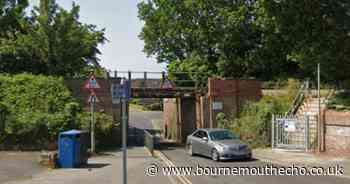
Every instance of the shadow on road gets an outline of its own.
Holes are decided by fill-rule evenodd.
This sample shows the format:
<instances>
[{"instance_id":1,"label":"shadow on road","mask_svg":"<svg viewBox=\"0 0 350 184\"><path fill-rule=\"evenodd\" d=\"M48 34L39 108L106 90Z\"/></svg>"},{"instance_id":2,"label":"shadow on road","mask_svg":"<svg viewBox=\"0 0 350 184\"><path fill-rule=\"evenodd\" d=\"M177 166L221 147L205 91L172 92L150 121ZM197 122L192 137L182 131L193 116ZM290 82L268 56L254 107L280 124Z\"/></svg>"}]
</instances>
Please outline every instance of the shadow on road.
<instances>
[{"instance_id":1,"label":"shadow on road","mask_svg":"<svg viewBox=\"0 0 350 184\"><path fill-rule=\"evenodd\" d=\"M99 169L110 165L112 164L106 163L92 163L90 164L84 165L81 167L77 169Z\"/></svg>"}]
</instances>

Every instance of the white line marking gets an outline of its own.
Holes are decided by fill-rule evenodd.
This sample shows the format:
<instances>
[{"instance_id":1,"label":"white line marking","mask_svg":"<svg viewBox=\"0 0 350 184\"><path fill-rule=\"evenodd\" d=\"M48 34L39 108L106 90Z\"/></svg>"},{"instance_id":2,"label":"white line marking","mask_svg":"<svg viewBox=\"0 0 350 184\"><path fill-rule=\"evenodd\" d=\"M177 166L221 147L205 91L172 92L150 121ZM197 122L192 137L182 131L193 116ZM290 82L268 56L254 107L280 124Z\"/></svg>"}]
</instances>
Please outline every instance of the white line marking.
<instances>
[{"instance_id":1,"label":"white line marking","mask_svg":"<svg viewBox=\"0 0 350 184\"><path fill-rule=\"evenodd\" d=\"M176 167L174 163L167 158L164 154L159 151L157 151L155 150L156 155L158 155L167 165L172 167ZM192 183L187 177L183 176L179 176L181 175L177 176L179 180L180 180L182 184L192 184Z\"/></svg>"}]
</instances>

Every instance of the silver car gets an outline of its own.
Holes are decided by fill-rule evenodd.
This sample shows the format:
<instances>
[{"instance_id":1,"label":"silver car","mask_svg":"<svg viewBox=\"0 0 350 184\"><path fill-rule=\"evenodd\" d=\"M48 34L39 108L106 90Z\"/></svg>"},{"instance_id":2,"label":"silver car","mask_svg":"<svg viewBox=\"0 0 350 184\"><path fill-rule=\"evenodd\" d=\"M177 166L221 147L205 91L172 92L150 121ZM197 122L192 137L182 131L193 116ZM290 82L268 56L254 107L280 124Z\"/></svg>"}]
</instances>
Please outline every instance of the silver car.
<instances>
[{"instance_id":1,"label":"silver car","mask_svg":"<svg viewBox=\"0 0 350 184\"><path fill-rule=\"evenodd\" d=\"M188 154L192 156L192 155L197 154L210 157L215 161L231 159L251 159L252 154L251 150L247 144L241 142L239 138L226 129L198 129L187 137L186 145Z\"/></svg>"}]
</instances>

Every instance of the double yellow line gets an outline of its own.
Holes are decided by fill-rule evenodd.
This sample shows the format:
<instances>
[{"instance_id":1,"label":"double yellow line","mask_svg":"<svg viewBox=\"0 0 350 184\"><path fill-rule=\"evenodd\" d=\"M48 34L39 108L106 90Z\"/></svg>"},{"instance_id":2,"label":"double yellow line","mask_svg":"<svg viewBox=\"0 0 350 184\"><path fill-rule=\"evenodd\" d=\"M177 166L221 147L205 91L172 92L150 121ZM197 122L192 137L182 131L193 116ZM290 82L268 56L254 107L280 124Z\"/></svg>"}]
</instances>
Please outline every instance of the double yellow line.
<instances>
[{"instance_id":1,"label":"double yellow line","mask_svg":"<svg viewBox=\"0 0 350 184\"><path fill-rule=\"evenodd\" d=\"M164 154L157 150L154 150L154 154L161 159L162 159L163 162L169 167L176 167L174 163L167 158ZM182 184L192 184L192 183L189 179L182 175L176 175L176 176L180 182Z\"/></svg>"}]
</instances>

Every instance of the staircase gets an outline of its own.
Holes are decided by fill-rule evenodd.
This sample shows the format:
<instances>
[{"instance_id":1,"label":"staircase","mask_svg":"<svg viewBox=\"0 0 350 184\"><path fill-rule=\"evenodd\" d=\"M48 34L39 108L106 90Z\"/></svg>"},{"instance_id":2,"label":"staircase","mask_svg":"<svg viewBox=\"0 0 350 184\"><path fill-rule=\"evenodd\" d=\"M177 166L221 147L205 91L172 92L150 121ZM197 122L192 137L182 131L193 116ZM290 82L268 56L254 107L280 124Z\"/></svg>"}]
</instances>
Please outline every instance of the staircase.
<instances>
[{"instance_id":1,"label":"staircase","mask_svg":"<svg viewBox=\"0 0 350 184\"><path fill-rule=\"evenodd\" d=\"M292 105L286 114L286 117L291 117L296 119L295 125L296 127L296 131L289 133L289 143L296 145L305 145L305 130L306 126L308 126L309 141L308 142L308 148L315 148L317 143L317 129L319 109L319 102L315 90L310 90L308 81L305 81L301 86L296 97L295 98ZM322 97L320 100L320 106L322 112L326 106L326 98ZM308 117L308 125L306 125L306 117Z\"/></svg>"},{"instance_id":2,"label":"staircase","mask_svg":"<svg viewBox=\"0 0 350 184\"><path fill-rule=\"evenodd\" d=\"M305 122L306 118L307 115L309 119L309 140L310 148L315 148L317 143L317 126L319 110L319 105L318 98L317 98L310 96L306 98L305 99L303 103L298 109L296 112L295 117L296 115L297 119L302 120L299 122ZM321 109L321 113L326 107L326 98L323 97L319 100L321 101L320 105ZM300 128L304 129L305 127L305 123L299 123Z\"/></svg>"},{"instance_id":3,"label":"staircase","mask_svg":"<svg viewBox=\"0 0 350 184\"><path fill-rule=\"evenodd\" d=\"M317 116L319 112L319 105L318 98L310 96L306 98L303 103L298 109L296 113L297 116L299 117L307 115L312 116ZM321 111L326 108L326 98L322 97L320 99L320 103Z\"/></svg>"}]
</instances>

